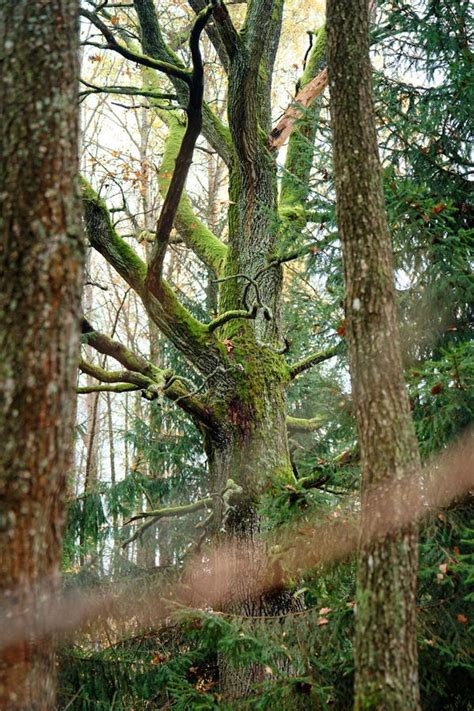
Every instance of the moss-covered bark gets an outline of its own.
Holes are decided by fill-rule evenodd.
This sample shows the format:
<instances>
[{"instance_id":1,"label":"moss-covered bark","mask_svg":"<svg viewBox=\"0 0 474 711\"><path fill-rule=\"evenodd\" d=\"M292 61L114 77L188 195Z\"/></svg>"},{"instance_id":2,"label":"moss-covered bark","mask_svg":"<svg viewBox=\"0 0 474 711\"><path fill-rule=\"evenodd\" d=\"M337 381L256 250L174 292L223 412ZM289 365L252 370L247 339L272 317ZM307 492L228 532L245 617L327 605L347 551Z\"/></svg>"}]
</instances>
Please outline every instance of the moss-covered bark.
<instances>
[{"instance_id":1,"label":"moss-covered bark","mask_svg":"<svg viewBox=\"0 0 474 711\"><path fill-rule=\"evenodd\" d=\"M2 212L0 223L0 439L0 607L9 609L9 622L18 624L18 639L0 651L0 708L12 711L49 711L55 707L55 665L50 641L33 642L37 626L48 613L48 595L55 592L61 551L66 480L72 442L83 262L79 191L77 181L77 64L78 44L77 29L78 3L73 0L32 1L0 2L0 35L2 39L1 106L0 131L1 146L0 185Z\"/></svg>"},{"instance_id":2,"label":"moss-covered bark","mask_svg":"<svg viewBox=\"0 0 474 711\"><path fill-rule=\"evenodd\" d=\"M288 450L286 406L286 390L292 375L281 353L283 342L281 313L282 269L277 259L282 235L282 222L278 207L276 157L269 149L267 137L270 129L272 73L279 37L283 7L282 0L255 0L248 4L247 18L240 34L235 31L225 8L216 5L212 25L207 27L220 52L225 52L228 77L228 130L203 106L203 134L229 166L229 205L227 242L224 246L194 214L185 193L181 198L173 222L189 248L221 278L218 287L218 316L208 324L199 323L182 307L169 286L162 282L160 290L151 290L133 253L124 267L123 257L127 250L105 219L100 223L110 234L103 240L92 230L91 241L139 293L152 320L206 379L199 404L210 413L206 420L197 410L194 415L202 433L209 462L211 491L220 492L231 478L242 491L232 497L232 509L228 510L217 497L213 502L217 535L237 537L248 552L247 569L236 576L243 582L234 599L221 601L225 608L245 609L249 615L285 613L297 605L287 591L279 589L269 596L254 597L248 583L257 570L253 568L258 542L258 497L270 478L276 476L291 483L294 477ZM143 51L150 56L184 68L181 62L165 43L152 0L134 0L140 26ZM159 174L161 194L166 196L187 125L178 112L159 114L169 130ZM248 675L238 673L230 678L224 661L221 668L223 693L238 696L248 692ZM304 225L306 192L301 192L295 205L295 195L285 191L282 208L302 218L296 229ZM308 77L315 72L324 50L324 38L320 38L311 56L306 73ZM187 102L188 88L181 78L170 77L182 104ZM146 89L159 90L156 71L144 70ZM309 177L312 151L297 177L303 184ZM301 420L292 424L307 431L318 424ZM305 140L310 143L314 134L315 111ZM202 9L202 0L197 0L191 6ZM299 150L299 143L291 152L294 157ZM298 372L310 366L305 360ZM295 156L290 167L298 168Z\"/></svg>"}]
</instances>

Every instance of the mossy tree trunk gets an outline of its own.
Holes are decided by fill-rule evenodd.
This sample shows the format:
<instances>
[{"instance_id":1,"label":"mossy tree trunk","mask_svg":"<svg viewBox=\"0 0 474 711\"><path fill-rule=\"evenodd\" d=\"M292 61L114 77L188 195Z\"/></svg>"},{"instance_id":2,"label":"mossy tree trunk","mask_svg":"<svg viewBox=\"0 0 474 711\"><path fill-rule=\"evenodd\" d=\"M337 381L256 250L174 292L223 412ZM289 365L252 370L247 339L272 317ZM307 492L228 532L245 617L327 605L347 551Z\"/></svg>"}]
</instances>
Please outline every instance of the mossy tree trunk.
<instances>
[{"instance_id":1,"label":"mossy tree trunk","mask_svg":"<svg viewBox=\"0 0 474 711\"><path fill-rule=\"evenodd\" d=\"M378 523L370 502L373 488L400 482L399 498L391 503L385 515L392 515L396 526L397 511L403 511L403 481L421 476L420 462L403 373L394 285L391 243L386 217L376 136L368 39L368 0L329 0L328 5L328 62L337 200L337 214L343 250L346 292L345 303L352 383L361 452L363 524L359 565L355 656L356 672L354 708L398 710L419 709L416 625L417 537L415 525L374 539L372 525Z\"/></svg>"},{"instance_id":2,"label":"mossy tree trunk","mask_svg":"<svg viewBox=\"0 0 474 711\"><path fill-rule=\"evenodd\" d=\"M55 679L53 650L49 641L34 641L37 622L48 613L48 595L55 590L61 553L66 482L72 443L83 263L78 183L77 76L78 33L77 28L78 3L72 0L0 2L0 30L3 58L0 76L1 108L0 127L1 144L0 191L3 212L0 223L0 441L0 606L8 608L13 629L18 622L18 636L0 651L0 708L11 710L46 711L55 708Z\"/></svg>"},{"instance_id":3,"label":"mossy tree trunk","mask_svg":"<svg viewBox=\"0 0 474 711\"><path fill-rule=\"evenodd\" d=\"M84 181L86 223L91 244L107 259L140 296L150 318L203 378L198 394L185 387L185 381L139 357L94 331L86 336L89 344L117 359L128 370L121 379L118 373L96 371L97 380L117 384L117 389L139 388L148 399L163 395L176 403L191 416L202 434L209 465L211 489L220 494L230 478L243 492L232 499L232 511L216 503L214 526L247 546L249 564L234 600L225 600L222 605L254 615L285 613L297 604L286 591L253 599L251 589L252 551L257 542L259 494L272 476L288 482L295 481L288 450L286 392L293 375L285 357L281 310L282 280L281 251L288 246L288 236L305 227L306 188L290 198L288 188L278 197L276 156L270 147L271 117L271 83L283 12L283 0L255 0L248 4L246 20L240 32L234 26L224 4L214 3L206 28L228 75L228 124L223 123L202 98L202 87L198 87L200 62L195 30L207 9L201 0L190 3L198 14L191 36L191 71L164 41L153 0L134 0L141 37L141 52L129 41L125 55L141 64L145 89L158 98L166 74L182 104L188 106L184 119L179 111L156 111L169 130L159 171L159 185L164 204L156 231L156 247L147 265L114 230L106 206ZM228 236L224 244L195 213L183 185L176 193L176 174L192 161L188 138L198 124L205 139L226 165L229 173ZM218 282L218 316L206 324L199 322L183 307L161 273L167 238L163 216L172 214L174 225L187 248L192 250ZM302 165L300 149L292 145L286 167L302 185L309 180L317 111L304 125L308 155ZM223 669L223 690L234 697L248 693L248 674L231 678ZM308 81L324 62L324 35L314 48L303 81ZM111 27L87 11L86 16L106 37L110 47L123 54L115 45ZM199 107L192 100L200 91L201 102Z\"/></svg>"}]
</instances>

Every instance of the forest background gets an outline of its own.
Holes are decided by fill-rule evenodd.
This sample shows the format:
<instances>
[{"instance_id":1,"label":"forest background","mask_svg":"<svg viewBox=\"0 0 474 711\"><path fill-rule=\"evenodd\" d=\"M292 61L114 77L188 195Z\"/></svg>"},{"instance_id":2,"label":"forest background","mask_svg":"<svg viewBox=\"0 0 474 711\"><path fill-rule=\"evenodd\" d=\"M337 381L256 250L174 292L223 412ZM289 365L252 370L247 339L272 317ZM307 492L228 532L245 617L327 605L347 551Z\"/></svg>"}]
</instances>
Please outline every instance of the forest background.
<instances>
[{"instance_id":1,"label":"forest background","mask_svg":"<svg viewBox=\"0 0 474 711\"><path fill-rule=\"evenodd\" d=\"M132 589L137 612L120 625L103 616L59 651L59 704L62 709L135 709L300 708L347 709L353 704L356 561L352 556L299 571L289 579L280 569L281 548L269 545L267 553L286 584L256 604L250 590L243 604L169 614L161 626L142 624L163 589L173 585L190 556L203 555L210 537L251 531L256 540L290 524L304 527L334 522L359 506L359 454L345 343L343 267L337 227L325 50L324 3L287 2L270 35L250 22L243 29L263 54L256 84L228 82L230 39L210 22L201 35L204 110L184 194L160 250L156 248L156 229L185 132L183 76L191 61L189 39L201 3L83 3L81 30L81 173L88 247L74 465L69 481L63 568L67 587L93 588L120 601L123 584ZM459 438L471 420L473 383L472 336L472 157L470 149L472 77L468 2L424 0L383 3L372 12L371 41L378 140L393 251L405 373L421 456L425 464ZM474 527L472 495L423 518L419 546L417 622L422 708L472 709L472 599ZM235 149L243 166L255 139L258 177L244 168L237 179L229 155ZM140 264L154 264L158 278L148 285L163 309L142 292ZM318 77L321 81L307 107L292 114L294 97ZM180 68L176 77L134 60L145 55ZM248 5L227 4L233 27L242 30ZM259 115L258 132L238 109L240 95ZM271 172L259 161L261 143L275 160ZM248 223L257 247L234 238ZM265 423L248 445L249 420ZM250 183L260 209L247 208ZM215 408L219 399L233 405L224 414ZM236 110L227 128L227 103ZM235 141L236 125L249 140ZM131 55L123 57L108 33ZM279 397L284 380L286 403Z\"/></svg>"}]
</instances>

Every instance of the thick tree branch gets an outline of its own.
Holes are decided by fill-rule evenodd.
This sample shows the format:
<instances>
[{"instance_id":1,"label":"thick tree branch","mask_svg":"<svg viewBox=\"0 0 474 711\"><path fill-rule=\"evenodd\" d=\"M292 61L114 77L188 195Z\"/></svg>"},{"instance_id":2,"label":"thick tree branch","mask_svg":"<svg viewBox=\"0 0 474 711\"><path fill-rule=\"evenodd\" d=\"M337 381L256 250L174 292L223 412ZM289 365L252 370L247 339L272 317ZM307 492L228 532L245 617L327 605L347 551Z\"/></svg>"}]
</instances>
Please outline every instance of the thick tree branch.
<instances>
[{"instance_id":1,"label":"thick tree branch","mask_svg":"<svg viewBox=\"0 0 474 711\"><path fill-rule=\"evenodd\" d=\"M249 6L244 26L241 32L241 37L244 38L247 60L247 64L249 71L257 71L266 49L270 33L273 26L273 16L277 9L280 0L252 0Z\"/></svg>"},{"instance_id":2,"label":"thick tree branch","mask_svg":"<svg viewBox=\"0 0 474 711\"><path fill-rule=\"evenodd\" d=\"M291 379L293 379L298 375L314 366L326 361L342 353L344 349L344 344L341 340L337 345L326 350L314 353L298 361L289 367Z\"/></svg>"},{"instance_id":3,"label":"thick tree branch","mask_svg":"<svg viewBox=\"0 0 474 711\"><path fill-rule=\"evenodd\" d=\"M86 181L82 180L83 194L85 209L85 223L88 236L91 243L138 294L142 300L151 318L167 338L204 373L209 373L221 362L217 347L213 349L206 326L193 317L179 301L170 285L163 280L158 291L154 294L148 291L145 283L147 267L134 251L118 234L113 226L106 205Z\"/></svg>"},{"instance_id":4,"label":"thick tree branch","mask_svg":"<svg viewBox=\"0 0 474 711\"><path fill-rule=\"evenodd\" d=\"M219 2L216 6L213 16L213 21L209 23L206 28L206 32L215 49L224 68L227 70L229 66L229 60L232 60L240 45L240 38L233 24L226 6L223 2ZM197 14L205 8L205 0L189 0L189 4Z\"/></svg>"},{"instance_id":5,"label":"thick tree branch","mask_svg":"<svg viewBox=\"0 0 474 711\"><path fill-rule=\"evenodd\" d=\"M325 422L322 417L316 417L309 419L293 417L294 416L287 416L286 421L288 431L294 433L310 433L315 431L319 429L323 426Z\"/></svg>"},{"instance_id":6,"label":"thick tree branch","mask_svg":"<svg viewBox=\"0 0 474 711\"><path fill-rule=\"evenodd\" d=\"M118 382L114 379L120 377L123 389L112 389L116 392L130 390L132 387L124 387L127 383L135 389L142 389L142 396L152 401L162 394L206 427L213 427L215 423L214 415L208 406L197 398L194 393L188 392L181 381L168 369L161 369L108 336L94 330L88 322L83 320L83 341L102 354L110 356L126 367L130 372L121 372L107 371L97 366L82 362L80 368L102 382ZM81 388L78 392L85 393L87 389Z\"/></svg>"},{"instance_id":7,"label":"thick tree branch","mask_svg":"<svg viewBox=\"0 0 474 711\"><path fill-rule=\"evenodd\" d=\"M196 215L193 210L186 192L183 190L177 209L174 221L176 227L188 248L190 248L202 262L218 276L221 272L227 252L227 248ZM179 147L182 143L185 126L173 112L162 116L169 130L165 145L164 152L158 176L160 192L166 194L170 188L171 178L177 162Z\"/></svg>"},{"instance_id":8,"label":"thick tree branch","mask_svg":"<svg viewBox=\"0 0 474 711\"><path fill-rule=\"evenodd\" d=\"M139 20L141 32L141 41L143 49L148 55L160 60L183 66L180 58L169 49L163 38L153 0L134 0L134 6ZM228 128L220 120L210 108L207 103L203 101L203 124L202 128L203 134L212 147L228 165L231 160L231 142ZM188 84L177 78L170 77L181 104L187 105L189 94ZM154 77L148 76L150 85L154 86L156 82Z\"/></svg>"},{"instance_id":9,"label":"thick tree branch","mask_svg":"<svg viewBox=\"0 0 474 711\"><path fill-rule=\"evenodd\" d=\"M138 391L142 389L140 386L133 385L125 383L119 383L115 385L95 385L80 387L76 388L76 394L87 394L99 392L114 392L118 393Z\"/></svg>"},{"instance_id":10,"label":"thick tree branch","mask_svg":"<svg viewBox=\"0 0 474 711\"><path fill-rule=\"evenodd\" d=\"M147 388L151 385L157 385L152 379L138 372L128 371L110 371L81 359L79 363L79 368L82 372L95 378L101 382L108 383L126 383L134 385L140 388Z\"/></svg>"},{"instance_id":11,"label":"thick tree branch","mask_svg":"<svg viewBox=\"0 0 474 711\"><path fill-rule=\"evenodd\" d=\"M130 371L143 375L147 378L156 382L162 379L163 381L171 375L171 371L165 371L155 366L144 358L134 353L123 345L106 335L94 330L86 332L83 336L83 342L86 343L102 354L110 356L119 362Z\"/></svg>"},{"instance_id":12,"label":"thick tree branch","mask_svg":"<svg viewBox=\"0 0 474 711\"><path fill-rule=\"evenodd\" d=\"M192 161L195 145L202 129L202 104L204 87L203 78L203 66L199 46L200 36L213 10L214 6L210 5L198 15L190 35L190 48L193 64L192 78L189 87L189 97L186 111L187 115L187 124L176 160L176 162L157 225L155 242L153 254L149 265L147 277L147 285L151 292L156 295L159 291L162 274L162 269L170 235Z\"/></svg>"}]
</instances>

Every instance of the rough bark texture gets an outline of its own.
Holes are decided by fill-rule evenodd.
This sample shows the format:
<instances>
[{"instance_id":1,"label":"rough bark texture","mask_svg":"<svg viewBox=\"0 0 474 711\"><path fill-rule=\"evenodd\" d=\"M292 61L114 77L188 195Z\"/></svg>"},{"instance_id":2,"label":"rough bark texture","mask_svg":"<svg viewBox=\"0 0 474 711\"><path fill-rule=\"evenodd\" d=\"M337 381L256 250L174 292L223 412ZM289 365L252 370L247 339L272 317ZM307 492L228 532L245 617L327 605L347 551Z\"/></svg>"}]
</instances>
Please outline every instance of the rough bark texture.
<instances>
[{"instance_id":1,"label":"rough bark texture","mask_svg":"<svg viewBox=\"0 0 474 711\"><path fill-rule=\"evenodd\" d=\"M376 137L368 40L368 0L330 0L327 11L328 61L337 199L337 213L343 249L346 290L346 311L352 385L360 440L363 503L373 486L420 475L420 463L403 375L393 277L391 245L386 218ZM415 526L367 544L366 537L370 535L370 515L368 511L361 541L355 656L356 670L355 709L418 710L419 704L415 610L417 563L417 538ZM393 506L403 506L403 496Z\"/></svg>"},{"instance_id":2,"label":"rough bark texture","mask_svg":"<svg viewBox=\"0 0 474 711\"><path fill-rule=\"evenodd\" d=\"M0 1L0 44L3 51L0 74L1 113L0 122L1 147L0 190L1 208L0 241L0 605L8 605L13 616L26 609L20 621L23 629L34 635L36 614L46 611L47 602L36 593L54 591L61 551L65 488L73 429L83 255L77 182L77 4L75 0ZM50 643L25 641L3 650L0 656L0 708L11 711L55 709L54 659Z\"/></svg>"},{"instance_id":3,"label":"rough bark texture","mask_svg":"<svg viewBox=\"0 0 474 711\"><path fill-rule=\"evenodd\" d=\"M251 615L286 613L298 606L290 594L279 589L265 598L252 593L252 573L258 557L258 497L271 476L290 482L295 480L289 456L286 417L286 391L292 375L282 352L282 324L281 315L282 269L277 257L290 231L287 222L295 218L288 190L283 191L279 204L285 208L285 216L278 206L276 157L269 147L271 83L282 18L283 0L256 0L248 3L245 24L239 33L234 27L225 7L216 3L207 28L228 72L228 127L204 104L202 133L229 167L229 194L228 237L226 245L195 214L185 191L180 194L173 223L185 243L218 279L218 317L205 325L189 314L163 279L155 290L147 277L147 267L113 228L105 204L85 185L86 225L91 243L141 297L151 319L205 380L194 398L183 386L179 396L171 397L177 381L159 370L159 389L193 417L203 436L210 469L210 491L223 492L230 478L243 492L232 499L233 510L226 512L223 502L216 496L214 525L228 537L237 537L248 550L248 565L238 571L242 585L231 600L222 601L223 607ZM133 0L140 26L141 50L149 57L184 68L181 61L166 43L153 0ZM187 126L178 111L158 111L169 131L159 173L161 196L168 196ZM262 670L230 672L224 661L221 666L221 682L224 695L236 699L249 693L249 684L261 677ZM291 146L288 170L304 186L309 180L316 110L304 138L309 146L303 166L296 168L297 146ZM142 72L147 89L159 92L162 78L150 69L149 60ZM323 58L324 42L321 36L304 80L309 82ZM298 193L297 218L301 218L291 234L304 227L307 187ZM188 96L187 86L174 69L170 78L181 101ZM137 368L149 378L156 378L151 368ZM198 0L190 4L200 11L204 3ZM148 395L153 399L157 389L148 388ZM103 382L114 382L110 376L102 375ZM130 358L120 361L130 370Z\"/></svg>"}]
</instances>

